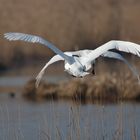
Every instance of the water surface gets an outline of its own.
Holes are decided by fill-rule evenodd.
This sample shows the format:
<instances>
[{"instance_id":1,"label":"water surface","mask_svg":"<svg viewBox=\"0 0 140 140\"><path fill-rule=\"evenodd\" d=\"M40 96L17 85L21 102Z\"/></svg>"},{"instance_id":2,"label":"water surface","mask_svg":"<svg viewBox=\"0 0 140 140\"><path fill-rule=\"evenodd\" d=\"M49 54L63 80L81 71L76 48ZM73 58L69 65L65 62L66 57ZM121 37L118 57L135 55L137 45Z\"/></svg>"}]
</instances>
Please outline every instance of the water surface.
<instances>
[{"instance_id":1,"label":"water surface","mask_svg":"<svg viewBox=\"0 0 140 140\"><path fill-rule=\"evenodd\" d=\"M98 102L90 103L83 104L67 100L53 101L54 100L40 102L36 102L25 100L22 96L22 92L21 88L27 83L27 81L35 77L25 76L4 76L0 78L0 89L4 88L7 90L1 90L0 93L0 140L62 140L110 140L114 139L119 140L123 139L128 140L134 139L139 139L140 135L140 130L139 132L140 124L140 103L128 102L102 104ZM60 81L65 80L70 77L59 75L47 76L47 80L50 82L56 82ZM11 93L12 91L16 91L13 97ZM18 91L16 88L19 88ZM16 90L12 90L15 88Z\"/></svg>"},{"instance_id":2,"label":"water surface","mask_svg":"<svg viewBox=\"0 0 140 140\"><path fill-rule=\"evenodd\" d=\"M118 140L125 139L130 140L135 138L135 136L137 140L140 136L140 130L139 132L140 124L140 104L136 103L124 102L116 104L102 104L94 103L83 104L70 101L55 101L33 102L24 100L21 96L22 95L17 93L15 97L12 98L9 94L5 93L1 93L0 96L0 139L3 140L19 139L22 140L40 140L49 139L54 140L58 139L67 140L65 139L79 140L77 139L83 140L87 139L96 140L103 139L107 140L112 139L120 139Z\"/></svg>"}]
</instances>

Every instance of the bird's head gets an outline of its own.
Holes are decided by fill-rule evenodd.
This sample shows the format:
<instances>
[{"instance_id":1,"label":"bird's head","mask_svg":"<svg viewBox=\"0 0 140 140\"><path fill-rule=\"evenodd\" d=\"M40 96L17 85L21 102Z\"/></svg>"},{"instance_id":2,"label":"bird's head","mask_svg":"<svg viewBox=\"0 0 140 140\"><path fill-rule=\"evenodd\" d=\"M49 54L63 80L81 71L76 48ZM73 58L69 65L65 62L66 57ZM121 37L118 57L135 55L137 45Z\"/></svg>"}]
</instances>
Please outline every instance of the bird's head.
<instances>
[{"instance_id":1,"label":"bird's head","mask_svg":"<svg viewBox=\"0 0 140 140\"><path fill-rule=\"evenodd\" d=\"M65 71L66 71L71 75L74 77L80 77L81 78L91 73L85 71L85 67L82 67L84 66L77 64L79 63L74 63L70 65L71 64L65 63Z\"/></svg>"}]
</instances>

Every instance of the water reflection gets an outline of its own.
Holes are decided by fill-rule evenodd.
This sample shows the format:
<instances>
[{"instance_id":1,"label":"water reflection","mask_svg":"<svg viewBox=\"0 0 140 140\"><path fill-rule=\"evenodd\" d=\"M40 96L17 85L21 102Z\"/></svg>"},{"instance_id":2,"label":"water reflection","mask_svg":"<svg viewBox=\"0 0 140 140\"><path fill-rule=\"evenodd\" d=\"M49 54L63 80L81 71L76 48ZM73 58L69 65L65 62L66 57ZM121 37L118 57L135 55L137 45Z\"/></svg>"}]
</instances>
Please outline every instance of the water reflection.
<instances>
[{"instance_id":1,"label":"water reflection","mask_svg":"<svg viewBox=\"0 0 140 140\"><path fill-rule=\"evenodd\" d=\"M125 139L129 140L133 139L137 139L140 137L140 133L139 129L140 125L140 102L126 102L115 100L104 100L94 99L86 100L74 99L72 100L67 98L63 99L51 98L51 96L48 100L41 98L23 98L23 95L21 95L21 89L25 84L31 77L4 77L0 79L0 140L9 140L13 139L28 140L42 140L46 139L51 140L61 139L64 140L68 139L72 140L76 140L78 139L83 140L90 139L88 140L101 139L107 140L110 139ZM60 77L63 78L61 75L57 80L62 80ZM51 81L56 80L50 77Z\"/></svg>"},{"instance_id":2,"label":"water reflection","mask_svg":"<svg viewBox=\"0 0 140 140\"><path fill-rule=\"evenodd\" d=\"M107 104L96 102L92 103L82 104L79 102L75 102L68 100L64 101L64 100L55 101L51 100L42 102L30 102L21 97L21 95L17 93L14 98L5 93L1 93L0 96L0 139L8 140L15 139L24 139L28 140L49 139L53 140L60 139L64 140L67 139L77 140L78 139L82 140L89 139L93 140L94 139L126 139L128 140L134 138L135 136L137 140L140 136L140 130L139 132L140 122L139 120L140 116L140 103L124 102L113 104Z\"/></svg>"}]
</instances>

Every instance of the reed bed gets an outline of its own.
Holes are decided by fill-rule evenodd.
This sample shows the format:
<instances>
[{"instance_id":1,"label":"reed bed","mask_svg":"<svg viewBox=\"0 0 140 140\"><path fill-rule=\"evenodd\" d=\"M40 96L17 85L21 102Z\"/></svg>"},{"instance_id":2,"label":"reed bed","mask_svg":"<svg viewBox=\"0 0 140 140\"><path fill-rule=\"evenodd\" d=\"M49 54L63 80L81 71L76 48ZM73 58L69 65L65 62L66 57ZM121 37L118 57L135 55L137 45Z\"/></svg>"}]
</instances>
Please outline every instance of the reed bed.
<instances>
[{"instance_id":1,"label":"reed bed","mask_svg":"<svg viewBox=\"0 0 140 140\"><path fill-rule=\"evenodd\" d=\"M40 60L52 55L52 51L34 44L15 42L10 42L2 38L5 32L21 32L39 35L51 41L62 50L65 51L81 49L88 48L92 49L112 39L128 40L133 42L140 43L139 40L140 36L139 25L140 20L139 16L139 12L140 2L137 0L120 0L116 1L112 0L108 0L104 1L100 0L90 0L84 1L80 0L74 1L76 0L60 0L59 2L56 0L43 0L34 2L34 0L26 0L22 1L12 0L8 0L5 4L5 0L0 0L0 20L1 18L0 27L1 38L0 41L1 46L0 57L0 68L13 67L13 65L21 65L27 63L32 60Z\"/></svg>"},{"instance_id":2,"label":"reed bed","mask_svg":"<svg viewBox=\"0 0 140 140\"><path fill-rule=\"evenodd\" d=\"M140 87L136 78L134 77L129 73L119 75L115 72L111 74L109 73L101 74L95 77L90 76L86 78L80 79L73 79L68 81L64 81L57 84L49 83L44 81L43 83L43 80L37 89L35 86L35 79L30 80L25 86L23 93L24 97L37 100L42 99L66 99L83 100L81 101L88 100L96 100L94 99L103 100L113 101L124 100L140 100Z\"/></svg>"}]
</instances>

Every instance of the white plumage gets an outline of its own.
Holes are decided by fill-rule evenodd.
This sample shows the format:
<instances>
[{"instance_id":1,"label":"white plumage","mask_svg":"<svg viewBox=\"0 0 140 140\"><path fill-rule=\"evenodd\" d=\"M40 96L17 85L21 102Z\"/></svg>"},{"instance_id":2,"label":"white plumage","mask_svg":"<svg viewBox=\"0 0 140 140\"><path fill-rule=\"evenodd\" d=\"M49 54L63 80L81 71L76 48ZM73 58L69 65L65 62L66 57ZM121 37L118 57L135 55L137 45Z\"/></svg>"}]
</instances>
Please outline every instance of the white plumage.
<instances>
[{"instance_id":1,"label":"white plumage","mask_svg":"<svg viewBox=\"0 0 140 140\"><path fill-rule=\"evenodd\" d=\"M133 54L138 56L139 58L140 56L140 45L139 45L135 43L124 41L118 41L114 40L110 41L99 47L93 50L82 50L70 52L63 52L57 48L53 44L42 38L38 36L20 33L5 33L4 36L7 39L11 41L12 40L20 40L28 42L37 43L44 45L49 48L56 53L56 55L50 59L50 60L43 68L40 72L37 77L36 86L38 86L41 79L43 75L46 68L51 64L57 61L63 60L64 62L65 60L65 70L70 74L76 77L83 77L86 75L90 74L89 70L92 68L93 68L93 64L95 63L95 59L96 59L101 56L111 58L118 59L126 63L135 76L137 76L137 77L139 81L139 74L124 57L118 53L110 51L111 49L115 49L119 51L123 51L124 52Z\"/></svg>"}]
</instances>

